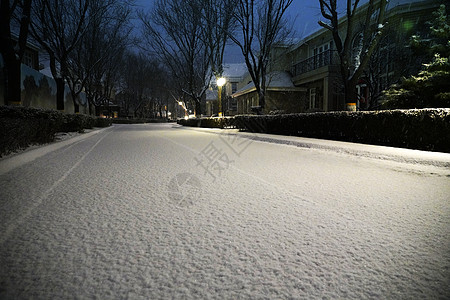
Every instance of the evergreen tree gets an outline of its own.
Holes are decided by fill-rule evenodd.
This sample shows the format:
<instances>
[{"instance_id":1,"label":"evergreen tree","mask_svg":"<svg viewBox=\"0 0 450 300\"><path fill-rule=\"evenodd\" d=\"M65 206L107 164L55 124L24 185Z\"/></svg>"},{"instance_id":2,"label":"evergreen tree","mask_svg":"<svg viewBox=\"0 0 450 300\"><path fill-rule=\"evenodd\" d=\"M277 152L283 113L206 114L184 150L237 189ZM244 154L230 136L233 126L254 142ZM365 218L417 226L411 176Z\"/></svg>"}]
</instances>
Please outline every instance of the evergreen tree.
<instances>
[{"instance_id":1,"label":"evergreen tree","mask_svg":"<svg viewBox=\"0 0 450 300\"><path fill-rule=\"evenodd\" d=\"M439 9L433 13L433 19L430 23L429 37L412 36L411 41L411 47L417 55L428 55L431 62L423 65L423 70L416 75L403 80L400 84L393 86L384 93L384 100L383 107L388 109L399 108L415 108L438 107L450 107L450 20L447 16L445 5L441 5Z\"/></svg>"}]
</instances>

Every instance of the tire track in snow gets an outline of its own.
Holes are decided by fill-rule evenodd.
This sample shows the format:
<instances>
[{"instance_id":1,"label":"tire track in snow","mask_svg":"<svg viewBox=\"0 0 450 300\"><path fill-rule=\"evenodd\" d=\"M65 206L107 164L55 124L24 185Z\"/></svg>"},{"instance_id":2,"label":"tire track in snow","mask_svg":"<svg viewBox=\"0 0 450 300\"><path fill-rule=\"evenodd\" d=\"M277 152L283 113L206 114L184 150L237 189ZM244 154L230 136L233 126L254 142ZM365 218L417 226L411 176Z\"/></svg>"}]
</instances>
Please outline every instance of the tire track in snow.
<instances>
[{"instance_id":1,"label":"tire track in snow","mask_svg":"<svg viewBox=\"0 0 450 300\"><path fill-rule=\"evenodd\" d=\"M13 231L23 223L24 223L26 219L30 216L35 209L42 204L44 200L48 198L51 193L81 164L85 159L96 147L104 138L114 131L114 130L109 131L104 135L86 152L84 154L79 160L56 181L35 201L33 203L28 209L26 209L24 213L12 223L6 227L4 232L0 237L0 244L4 244L9 238Z\"/></svg>"}]
</instances>

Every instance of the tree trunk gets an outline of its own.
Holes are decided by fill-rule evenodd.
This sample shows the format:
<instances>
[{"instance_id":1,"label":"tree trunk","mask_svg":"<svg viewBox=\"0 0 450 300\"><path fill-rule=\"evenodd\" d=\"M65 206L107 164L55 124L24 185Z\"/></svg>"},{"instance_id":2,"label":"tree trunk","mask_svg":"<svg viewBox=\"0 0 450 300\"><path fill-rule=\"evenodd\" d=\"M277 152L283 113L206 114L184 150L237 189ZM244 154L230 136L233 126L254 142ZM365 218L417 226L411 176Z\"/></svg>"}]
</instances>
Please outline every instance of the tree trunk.
<instances>
[{"instance_id":1,"label":"tree trunk","mask_svg":"<svg viewBox=\"0 0 450 300\"><path fill-rule=\"evenodd\" d=\"M79 93L73 92L71 89L71 95L74 106L74 113L79 113L79 105L77 100Z\"/></svg>"},{"instance_id":2,"label":"tree trunk","mask_svg":"<svg viewBox=\"0 0 450 300\"><path fill-rule=\"evenodd\" d=\"M196 116L201 117L202 113L201 108L201 100L199 99L195 99L195 112Z\"/></svg>"},{"instance_id":3,"label":"tree trunk","mask_svg":"<svg viewBox=\"0 0 450 300\"><path fill-rule=\"evenodd\" d=\"M266 91L265 91L262 86L261 89L258 94L259 99L259 103L260 109L259 108L256 112L258 115L263 114L266 107Z\"/></svg>"},{"instance_id":4,"label":"tree trunk","mask_svg":"<svg viewBox=\"0 0 450 300\"><path fill-rule=\"evenodd\" d=\"M57 78L53 79L55 80L57 88L56 97L57 110L64 110L64 101L65 87L65 83L63 78Z\"/></svg>"},{"instance_id":5,"label":"tree trunk","mask_svg":"<svg viewBox=\"0 0 450 300\"><path fill-rule=\"evenodd\" d=\"M9 12L9 8L4 7L6 1L2 1L2 5L1 7L2 11L1 15L2 19L1 24L1 36L0 41L1 53L3 57L3 61L4 65L3 69L4 75L4 96L5 104L21 104L21 62L16 54L10 34L9 17L7 13Z\"/></svg>"},{"instance_id":6,"label":"tree trunk","mask_svg":"<svg viewBox=\"0 0 450 300\"><path fill-rule=\"evenodd\" d=\"M13 57L13 59L8 59L7 56L4 60L4 77L5 89L4 94L5 104L10 105L21 105L21 62L17 60Z\"/></svg>"},{"instance_id":7,"label":"tree trunk","mask_svg":"<svg viewBox=\"0 0 450 300\"><path fill-rule=\"evenodd\" d=\"M345 102L348 103L357 103L358 99L358 96L356 90L356 85L357 85L355 80L348 80L347 82L346 80L344 87L345 91Z\"/></svg>"},{"instance_id":8,"label":"tree trunk","mask_svg":"<svg viewBox=\"0 0 450 300\"><path fill-rule=\"evenodd\" d=\"M92 101L89 96L88 98L87 96L87 103L89 116L90 114L91 116L93 115L92 111L93 105Z\"/></svg>"},{"instance_id":9,"label":"tree trunk","mask_svg":"<svg viewBox=\"0 0 450 300\"><path fill-rule=\"evenodd\" d=\"M20 25L19 37L17 42L15 45L11 38L11 26L12 18L14 13L15 5L10 6L10 1L2 0L0 3L0 52L2 56L4 64L3 70L4 76L4 98L5 104L21 104L21 62L25 49L28 32L28 27L30 20L30 16L31 0L23 1L22 6L22 12L19 23Z\"/></svg>"}]
</instances>

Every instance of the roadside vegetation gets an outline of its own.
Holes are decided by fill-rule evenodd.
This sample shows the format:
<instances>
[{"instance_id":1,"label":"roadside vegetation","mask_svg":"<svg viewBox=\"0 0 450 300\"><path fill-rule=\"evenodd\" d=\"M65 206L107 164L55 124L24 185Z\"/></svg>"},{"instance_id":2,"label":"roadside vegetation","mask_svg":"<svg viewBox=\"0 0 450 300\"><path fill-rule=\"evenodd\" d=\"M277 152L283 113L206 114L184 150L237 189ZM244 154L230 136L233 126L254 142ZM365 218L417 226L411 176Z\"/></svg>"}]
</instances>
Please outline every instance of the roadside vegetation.
<instances>
[{"instance_id":1,"label":"roadside vegetation","mask_svg":"<svg viewBox=\"0 0 450 300\"><path fill-rule=\"evenodd\" d=\"M107 127L111 125L111 119L102 118L81 114L67 114L52 110L32 108L4 106L0 106L0 157L1 157L17 150L22 149L34 144L41 144L53 142L55 138L55 134L59 132L82 132L86 129L91 129L95 127Z\"/></svg>"},{"instance_id":2,"label":"roadside vegetation","mask_svg":"<svg viewBox=\"0 0 450 300\"><path fill-rule=\"evenodd\" d=\"M384 92L383 100L384 98L383 109L390 109L400 108L405 109L411 108L444 107L450 107L450 20L447 15L445 5L441 5L439 9L434 14L433 21L429 23L430 26L426 36L413 36L409 42L415 56L426 56L429 63L424 64L422 70L417 74L404 79L398 84L394 85L389 89Z\"/></svg>"}]
</instances>

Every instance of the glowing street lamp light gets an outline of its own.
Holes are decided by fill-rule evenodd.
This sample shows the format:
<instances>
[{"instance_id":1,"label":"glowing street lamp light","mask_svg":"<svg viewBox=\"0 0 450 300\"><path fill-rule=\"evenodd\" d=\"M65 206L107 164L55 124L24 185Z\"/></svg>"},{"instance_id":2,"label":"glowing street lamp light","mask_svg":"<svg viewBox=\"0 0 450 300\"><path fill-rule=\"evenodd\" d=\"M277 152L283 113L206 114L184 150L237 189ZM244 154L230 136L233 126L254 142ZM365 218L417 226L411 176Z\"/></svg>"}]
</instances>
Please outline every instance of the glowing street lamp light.
<instances>
[{"instance_id":1,"label":"glowing street lamp light","mask_svg":"<svg viewBox=\"0 0 450 300\"><path fill-rule=\"evenodd\" d=\"M226 78L222 77L221 77L217 79L217 84L219 87L223 87L221 86L225 85L226 81Z\"/></svg>"},{"instance_id":2,"label":"glowing street lamp light","mask_svg":"<svg viewBox=\"0 0 450 300\"><path fill-rule=\"evenodd\" d=\"M226 78L222 77L221 77L217 79L218 93L218 99L219 113L219 117L222 117L222 103L221 99L222 93L222 85L223 87L226 83Z\"/></svg>"}]
</instances>

